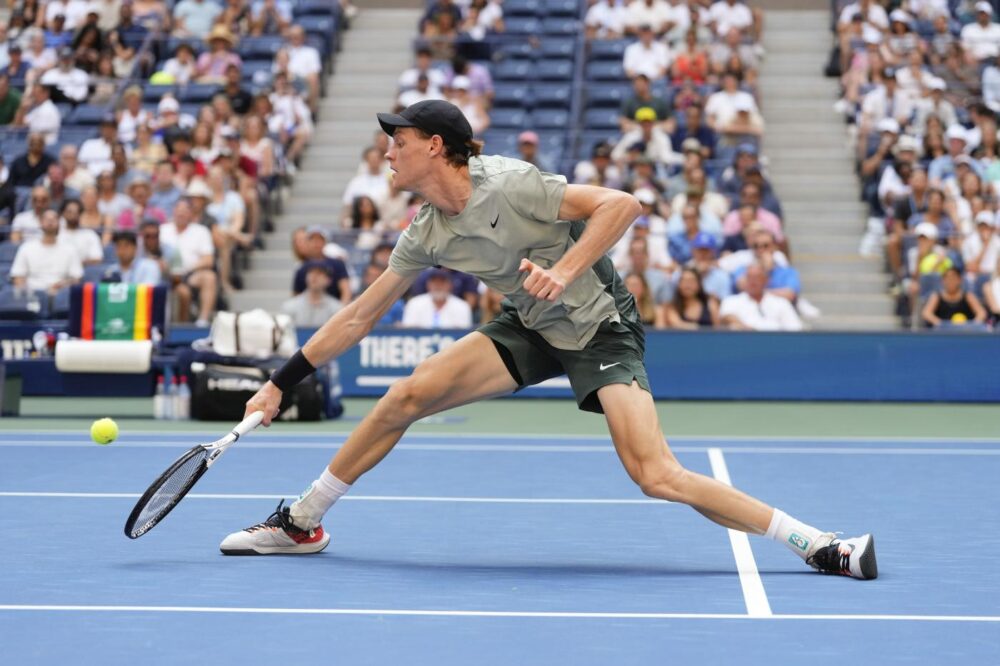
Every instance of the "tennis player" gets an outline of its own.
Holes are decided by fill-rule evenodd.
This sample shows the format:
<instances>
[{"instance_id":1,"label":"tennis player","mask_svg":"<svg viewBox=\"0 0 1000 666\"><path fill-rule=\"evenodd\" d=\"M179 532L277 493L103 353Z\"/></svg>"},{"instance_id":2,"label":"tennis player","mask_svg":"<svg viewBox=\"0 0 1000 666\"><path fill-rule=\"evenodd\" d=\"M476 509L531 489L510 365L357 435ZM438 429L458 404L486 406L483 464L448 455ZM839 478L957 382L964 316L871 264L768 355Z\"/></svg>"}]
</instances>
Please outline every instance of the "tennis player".
<instances>
[{"instance_id":1,"label":"tennis player","mask_svg":"<svg viewBox=\"0 0 1000 666\"><path fill-rule=\"evenodd\" d=\"M394 139L386 155L398 188L419 193L427 202L397 242L386 271L361 296L331 318L247 403L247 413L262 409L266 426L277 413L282 393L365 337L424 269L439 265L472 274L506 296L501 315L420 364L411 376L394 383L336 453L326 471L289 507L281 505L266 521L227 536L220 545L223 554L301 554L321 552L330 540L320 520L351 485L386 456L414 421L471 402L504 395L566 373L581 410L604 414L615 448L628 474L647 496L687 504L717 524L779 541L817 570L869 580L878 576L872 535L843 539L805 524L725 484L682 467L669 448L660 429L644 363L644 335L633 298L624 287L606 254L640 213L640 204L628 193L592 186L568 185L564 177L542 172L522 161L484 154L461 110L445 101L425 101L409 106L399 114L377 114L382 129Z\"/></svg>"}]
</instances>

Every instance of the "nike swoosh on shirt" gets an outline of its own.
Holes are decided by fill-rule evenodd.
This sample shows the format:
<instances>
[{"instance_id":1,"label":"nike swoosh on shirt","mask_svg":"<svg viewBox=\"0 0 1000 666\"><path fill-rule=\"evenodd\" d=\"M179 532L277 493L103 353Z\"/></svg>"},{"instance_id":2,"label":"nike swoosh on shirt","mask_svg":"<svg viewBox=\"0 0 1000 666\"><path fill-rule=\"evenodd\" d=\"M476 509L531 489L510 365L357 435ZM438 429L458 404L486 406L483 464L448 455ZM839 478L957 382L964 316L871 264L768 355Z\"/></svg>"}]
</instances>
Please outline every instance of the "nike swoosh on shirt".
<instances>
[{"instance_id":1,"label":"nike swoosh on shirt","mask_svg":"<svg viewBox=\"0 0 1000 666\"><path fill-rule=\"evenodd\" d=\"M491 224L491 228L495 228L497 225L499 221L499 213L496 218Z\"/></svg>"},{"instance_id":2,"label":"nike swoosh on shirt","mask_svg":"<svg viewBox=\"0 0 1000 666\"><path fill-rule=\"evenodd\" d=\"M603 371L610 368L621 364L621 362L617 362L607 365L606 365L602 363L600 366L600 371Z\"/></svg>"}]
</instances>

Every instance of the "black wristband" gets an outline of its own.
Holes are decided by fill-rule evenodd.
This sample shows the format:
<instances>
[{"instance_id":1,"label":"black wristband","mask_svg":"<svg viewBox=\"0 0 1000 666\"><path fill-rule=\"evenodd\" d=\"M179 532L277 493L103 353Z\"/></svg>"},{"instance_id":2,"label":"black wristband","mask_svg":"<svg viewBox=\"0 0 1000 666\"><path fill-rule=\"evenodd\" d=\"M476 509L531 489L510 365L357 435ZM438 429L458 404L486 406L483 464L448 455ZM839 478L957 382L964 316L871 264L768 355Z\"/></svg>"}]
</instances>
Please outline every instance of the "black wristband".
<instances>
[{"instance_id":1,"label":"black wristband","mask_svg":"<svg viewBox=\"0 0 1000 666\"><path fill-rule=\"evenodd\" d=\"M317 370L306 358L300 349L280 368L272 374L270 381L280 390L284 392L292 388L312 373Z\"/></svg>"}]
</instances>

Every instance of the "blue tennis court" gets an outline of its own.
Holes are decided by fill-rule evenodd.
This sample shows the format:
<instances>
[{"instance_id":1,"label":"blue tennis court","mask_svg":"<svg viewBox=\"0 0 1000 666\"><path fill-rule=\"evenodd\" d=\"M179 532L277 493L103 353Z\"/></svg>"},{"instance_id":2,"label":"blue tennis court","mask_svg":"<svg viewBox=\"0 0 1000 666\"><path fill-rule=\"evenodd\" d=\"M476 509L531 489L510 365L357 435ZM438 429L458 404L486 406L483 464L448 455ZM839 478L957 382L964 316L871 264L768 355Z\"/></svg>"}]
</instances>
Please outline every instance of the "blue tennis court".
<instances>
[{"instance_id":1,"label":"blue tennis court","mask_svg":"<svg viewBox=\"0 0 1000 666\"><path fill-rule=\"evenodd\" d=\"M0 527L7 544L0 573L0 618L7 664L60 664L72 661L97 664L286 663L313 657L351 664L494 664L775 663L774 654L810 664L938 662L940 657L995 664L1000 643L1000 571L990 563L1000 544L996 481L1000 474L1000 440L804 439L673 439L672 446L687 467L724 479L821 527L876 534L881 577L870 583L815 574L777 543L730 534L685 507L647 499L629 482L606 437L411 434L328 515L325 524L333 539L325 553L308 557L225 558L217 550L223 535L264 519L281 497L294 498L344 435L283 433L280 426L239 441L163 524L136 542L121 534L124 520L141 491L170 461L201 438L191 433L130 433L110 447L96 447L81 434L0 431Z\"/></svg>"}]
</instances>

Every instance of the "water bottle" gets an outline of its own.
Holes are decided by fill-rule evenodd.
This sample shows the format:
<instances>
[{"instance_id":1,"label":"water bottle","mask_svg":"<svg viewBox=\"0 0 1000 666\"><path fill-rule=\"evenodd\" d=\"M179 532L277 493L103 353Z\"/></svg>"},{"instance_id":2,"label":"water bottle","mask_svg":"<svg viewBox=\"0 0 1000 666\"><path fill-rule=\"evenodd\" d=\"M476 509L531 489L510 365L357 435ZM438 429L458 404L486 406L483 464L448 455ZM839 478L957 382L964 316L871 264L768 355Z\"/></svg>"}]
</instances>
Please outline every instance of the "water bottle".
<instances>
[{"instance_id":1,"label":"water bottle","mask_svg":"<svg viewBox=\"0 0 1000 666\"><path fill-rule=\"evenodd\" d=\"M171 378L171 382L167 388L167 396L165 402L167 414L166 418L170 420L177 420L178 416L176 406L178 391L178 377L175 375Z\"/></svg>"},{"instance_id":2,"label":"water bottle","mask_svg":"<svg viewBox=\"0 0 1000 666\"><path fill-rule=\"evenodd\" d=\"M165 395L164 376L160 374L157 379L157 384L153 404L154 419L162 419L166 418L165 413Z\"/></svg>"},{"instance_id":3,"label":"water bottle","mask_svg":"<svg viewBox=\"0 0 1000 666\"><path fill-rule=\"evenodd\" d=\"M190 417L190 407L191 393L188 385L186 376L181 376L179 382L174 404L174 420L188 420Z\"/></svg>"}]
</instances>

